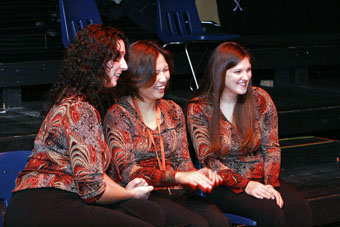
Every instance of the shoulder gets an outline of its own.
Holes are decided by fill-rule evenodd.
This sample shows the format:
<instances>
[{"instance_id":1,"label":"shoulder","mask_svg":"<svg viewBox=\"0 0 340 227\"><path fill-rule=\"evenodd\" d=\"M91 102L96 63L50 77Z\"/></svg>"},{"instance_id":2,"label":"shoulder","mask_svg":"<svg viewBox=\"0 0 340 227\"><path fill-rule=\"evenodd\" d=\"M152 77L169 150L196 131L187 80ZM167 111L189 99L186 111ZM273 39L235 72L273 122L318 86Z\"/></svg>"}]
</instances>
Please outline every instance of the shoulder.
<instances>
[{"instance_id":1,"label":"shoulder","mask_svg":"<svg viewBox=\"0 0 340 227\"><path fill-rule=\"evenodd\" d=\"M127 100L126 97L123 97L119 102L113 105L108 109L107 114L111 114L111 115L113 114L125 112L126 113L131 111L131 108L129 108L129 105Z\"/></svg>"},{"instance_id":2,"label":"shoulder","mask_svg":"<svg viewBox=\"0 0 340 227\"><path fill-rule=\"evenodd\" d=\"M260 96L266 98L270 98L270 96L267 91L266 91L262 88L254 86L252 88L253 92L256 96Z\"/></svg>"},{"instance_id":3,"label":"shoulder","mask_svg":"<svg viewBox=\"0 0 340 227\"><path fill-rule=\"evenodd\" d=\"M85 121L89 120L90 121L101 121L101 118L99 113L92 105L87 102L82 100L82 98L78 97L71 97L64 99L62 103L58 105L57 110L58 112L63 111L65 112L65 116L75 122L82 120Z\"/></svg>"},{"instance_id":4,"label":"shoulder","mask_svg":"<svg viewBox=\"0 0 340 227\"><path fill-rule=\"evenodd\" d=\"M253 93L255 97L257 105L257 109L258 109L260 113L262 113L275 107L274 103L271 97L268 93L268 92L263 89L259 87L252 87Z\"/></svg>"},{"instance_id":5,"label":"shoulder","mask_svg":"<svg viewBox=\"0 0 340 227\"><path fill-rule=\"evenodd\" d=\"M188 114L195 114L206 113L210 113L212 109L210 104L209 104L208 100L201 98L197 97L194 99L190 100L190 102L187 109Z\"/></svg>"},{"instance_id":6,"label":"shoulder","mask_svg":"<svg viewBox=\"0 0 340 227\"><path fill-rule=\"evenodd\" d=\"M159 100L160 102L160 107L163 111L167 111L168 112L173 110L174 111L178 112L182 112L182 108L175 102L172 100L161 99Z\"/></svg>"},{"instance_id":7,"label":"shoulder","mask_svg":"<svg viewBox=\"0 0 340 227\"><path fill-rule=\"evenodd\" d=\"M176 124L183 121L184 120L184 116L182 108L176 103L174 101L170 100L160 99L160 104L159 102L160 108L165 119L168 123L173 122L170 124Z\"/></svg>"}]
</instances>

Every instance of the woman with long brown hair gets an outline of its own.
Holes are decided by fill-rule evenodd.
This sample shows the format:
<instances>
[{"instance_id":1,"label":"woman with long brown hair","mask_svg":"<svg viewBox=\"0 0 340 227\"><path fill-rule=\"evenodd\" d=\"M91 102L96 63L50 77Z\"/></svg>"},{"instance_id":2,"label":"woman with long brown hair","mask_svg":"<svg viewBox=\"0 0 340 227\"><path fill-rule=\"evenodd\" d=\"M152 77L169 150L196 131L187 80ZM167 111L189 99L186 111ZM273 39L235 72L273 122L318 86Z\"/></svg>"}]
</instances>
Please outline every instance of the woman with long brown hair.
<instances>
[{"instance_id":1,"label":"woman with long brown hair","mask_svg":"<svg viewBox=\"0 0 340 227\"><path fill-rule=\"evenodd\" d=\"M214 201L221 210L245 216L257 221L259 226L312 226L312 220L311 211L309 205L296 190L287 184L279 180L281 156L278 140L278 121L276 108L268 93L258 87L253 87L251 81L252 73L251 58L247 50L239 44L232 42L226 42L219 45L213 52L209 60L201 86L191 99L187 111L187 119L188 127L196 154L202 166L210 168L223 178L223 185L214 189L208 197Z\"/></svg>"}]
</instances>

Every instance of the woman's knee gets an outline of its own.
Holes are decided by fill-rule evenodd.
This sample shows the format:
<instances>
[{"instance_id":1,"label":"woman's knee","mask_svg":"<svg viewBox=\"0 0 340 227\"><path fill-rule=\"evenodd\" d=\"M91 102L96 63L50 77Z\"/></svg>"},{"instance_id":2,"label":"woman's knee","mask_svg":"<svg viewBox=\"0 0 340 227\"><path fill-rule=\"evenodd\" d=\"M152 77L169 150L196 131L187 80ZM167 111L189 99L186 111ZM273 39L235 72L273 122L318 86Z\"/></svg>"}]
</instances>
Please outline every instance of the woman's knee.
<instances>
[{"instance_id":1,"label":"woman's knee","mask_svg":"<svg viewBox=\"0 0 340 227\"><path fill-rule=\"evenodd\" d=\"M258 210L255 214L256 214L256 217L253 217L257 222L259 226L286 226L285 215L284 210L277 205L276 204L272 206L261 207Z\"/></svg>"},{"instance_id":2,"label":"woman's knee","mask_svg":"<svg viewBox=\"0 0 340 227\"><path fill-rule=\"evenodd\" d=\"M138 199L129 199L119 205L122 209L129 213L131 213L144 220L156 226L162 226L166 225L166 215L163 208L161 206L154 202L148 200Z\"/></svg>"}]
</instances>

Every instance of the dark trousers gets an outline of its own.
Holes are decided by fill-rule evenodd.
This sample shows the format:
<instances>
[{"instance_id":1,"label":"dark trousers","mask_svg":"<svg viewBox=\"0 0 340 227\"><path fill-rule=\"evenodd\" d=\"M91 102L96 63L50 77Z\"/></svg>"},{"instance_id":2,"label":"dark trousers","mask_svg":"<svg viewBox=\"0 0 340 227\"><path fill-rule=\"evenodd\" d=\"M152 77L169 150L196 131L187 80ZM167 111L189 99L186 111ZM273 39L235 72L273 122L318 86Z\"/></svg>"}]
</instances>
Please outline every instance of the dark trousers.
<instances>
[{"instance_id":1,"label":"dark trousers","mask_svg":"<svg viewBox=\"0 0 340 227\"><path fill-rule=\"evenodd\" d=\"M167 220L167 224L170 226L231 226L229 219L225 217L223 213L213 204L209 202L204 198L198 196L196 192L194 192L183 190L171 190L171 196L167 190L158 190L150 192L149 200L150 200L160 205L164 210L166 214Z\"/></svg>"},{"instance_id":2,"label":"dark trousers","mask_svg":"<svg viewBox=\"0 0 340 227\"><path fill-rule=\"evenodd\" d=\"M82 201L76 193L50 188L48 189L28 189L14 193L6 211L5 220L5 226L9 227L12 226L153 226L164 226L166 222L166 217L161 207L154 203L146 200L136 199L131 199L116 203L110 206L91 205Z\"/></svg>"},{"instance_id":3,"label":"dark trousers","mask_svg":"<svg viewBox=\"0 0 340 227\"><path fill-rule=\"evenodd\" d=\"M257 221L259 227L266 226L311 226L313 225L311 209L308 202L302 197L298 191L286 183L281 181L281 187L276 190L280 192L284 202L283 208L281 208L276 204L275 200L262 199L258 199L249 195L244 192L236 194L226 187L215 188L210 195L207 196L223 211L236 214L250 218Z\"/></svg>"}]
</instances>

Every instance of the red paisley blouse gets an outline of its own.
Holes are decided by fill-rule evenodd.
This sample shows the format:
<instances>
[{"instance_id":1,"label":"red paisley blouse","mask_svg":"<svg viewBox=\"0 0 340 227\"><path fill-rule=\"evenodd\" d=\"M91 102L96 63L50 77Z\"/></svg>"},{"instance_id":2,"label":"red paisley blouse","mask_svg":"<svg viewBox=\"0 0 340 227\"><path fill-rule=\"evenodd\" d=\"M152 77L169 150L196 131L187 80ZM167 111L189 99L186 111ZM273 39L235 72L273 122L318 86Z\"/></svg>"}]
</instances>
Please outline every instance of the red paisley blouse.
<instances>
[{"instance_id":1,"label":"red paisley blouse","mask_svg":"<svg viewBox=\"0 0 340 227\"><path fill-rule=\"evenodd\" d=\"M103 134L100 115L96 109L88 103L83 101L78 97L67 98L59 105L52 108L46 117L36 137L34 144L34 148L24 169L19 174L16 180L16 188L12 191L18 191L33 188L56 188L76 193L87 202L95 202L102 194L105 190L106 185L103 181L103 173L109 164L110 158L110 154Z\"/></svg>"},{"instance_id":2,"label":"red paisley blouse","mask_svg":"<svg viewBox=\"0 0 340 227\"><path fill-rule=\"evenodd\" d=\"M258 146L252 149L248 148L242 149L242 142L233 125L226 119L220 110L220 133L222 146L220 152L211 152L210 147L208 126L211 118L212 109L211 105L204 104L203 101L193 102L188 105L187 116L188 129L191 137L196 154L202 166L206 166L219 173L224 178L224 184L232 189L235 193L239 193L243 191L250 180L257 181L275 186L280 186L279 179L278 180L280 170L281 154L278 141L278 123L277 112L274 104L268 93L262 89L257 87L252 87L257 104L256 127L255 133L259 140Z\"/></svg>"},{"instance_id":3,"label":"red paisley blouse","mask_svg":"<svg viewBox=\"0 0 340 227\"><path fill-rule=\"evenodd\" d=\"M112 106L109 110L104 121L104 133L110 149L112 153L112 161L110 170L108 175L121 184L125 185L134 178L140 177L145 179L147 183L154 186L156 190L168 188L176 189L183 188L175 182L174 177L177 171L185 171L196 170L192 163L189 153L186 131L185 118L181 108L175 102L168 100L159 99L159 104L163 120L161 124L161 134L163 139L164 145L166 164L166 170L160 170L157 160L154 147L149 138L146 130L147 126L142 122L135 109L124 97L120 103ZM160 157L159 133L157 127L154 130L150 129L154 139Z\"/></svg>"}]
</instances>

